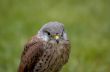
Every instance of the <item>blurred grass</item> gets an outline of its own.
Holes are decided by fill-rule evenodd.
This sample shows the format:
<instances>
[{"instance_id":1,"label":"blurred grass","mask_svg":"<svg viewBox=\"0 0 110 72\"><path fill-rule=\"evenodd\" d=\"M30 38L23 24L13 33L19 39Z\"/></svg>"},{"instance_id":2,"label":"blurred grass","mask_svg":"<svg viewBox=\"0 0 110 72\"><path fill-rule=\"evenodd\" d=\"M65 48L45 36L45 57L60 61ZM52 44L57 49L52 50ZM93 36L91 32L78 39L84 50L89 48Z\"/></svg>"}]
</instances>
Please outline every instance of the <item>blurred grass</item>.
<instances>
[{"instance_id":1,"label":"blurred grass","mask_svg":"<svg viewBox=\"0 0 110 72\"><path fill-rule=\"evenodd\" d=\"M59 21L65 24L65 27L68 33L69 38L71 41L71 45L72 45L70 58L68 63L62 70L62 72L110 72L110 59L109 54L110 56L110 7L110 1L108 0L53 0L55 1L49 0L44 0L46 1L38 0L0 0L0 72L16 72L18 67L19 62L21 53L23 49L23 47L26 42L31 36L35 35L42 25L50 21Z\"/></svg>"}]
</instances>

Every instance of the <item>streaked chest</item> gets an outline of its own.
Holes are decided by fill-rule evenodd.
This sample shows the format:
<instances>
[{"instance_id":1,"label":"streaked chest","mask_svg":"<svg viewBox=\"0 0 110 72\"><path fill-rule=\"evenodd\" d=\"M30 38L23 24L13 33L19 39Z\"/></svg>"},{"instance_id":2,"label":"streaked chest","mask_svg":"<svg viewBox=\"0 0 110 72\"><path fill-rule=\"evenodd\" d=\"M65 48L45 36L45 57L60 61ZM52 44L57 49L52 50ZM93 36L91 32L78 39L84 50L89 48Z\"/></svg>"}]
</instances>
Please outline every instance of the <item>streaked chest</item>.
<instances>
[{"instance_id":1,"label":"streaked chest","mask_svg":"<svg viewBox=\"0 0 110 72\"><path fill-rule=\"evenodd\" d=\"M68 54L66 52L65 54L65 49L63 45L50 45L46 46L48 48L45 48L44 54L42 56L39 61L36 65L34 71L35 72L59 72L59 71L62 67L65 62L63 61L65 61L65 57L67 56L64 56Z\"/></svg>"}]
</instances>

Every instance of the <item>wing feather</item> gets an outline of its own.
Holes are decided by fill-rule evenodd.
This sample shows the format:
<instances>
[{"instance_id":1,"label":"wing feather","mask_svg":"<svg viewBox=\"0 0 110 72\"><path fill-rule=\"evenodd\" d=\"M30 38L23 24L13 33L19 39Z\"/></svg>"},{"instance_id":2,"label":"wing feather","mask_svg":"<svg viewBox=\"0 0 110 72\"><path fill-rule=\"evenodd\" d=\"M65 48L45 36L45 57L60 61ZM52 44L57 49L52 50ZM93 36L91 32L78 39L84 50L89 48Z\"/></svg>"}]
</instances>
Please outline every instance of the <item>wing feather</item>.
<instances>
[{"instance_id":1,"label":"wing feather","mask_svg":"<svg viewBox=\"0 0 110 72\"><path fill-rule=\"evenodd\" d=\"M42 56L44 50L43 46L44 47L43 41L42 41L38 38L35 36L33 37L32 38L32 39L28 41L24 48L24 50L21 56L21 61L19 67L18 72L31 72L33 70L35 63L37 63L38 62L40 57Z\"/></svg>"}]
</instances>

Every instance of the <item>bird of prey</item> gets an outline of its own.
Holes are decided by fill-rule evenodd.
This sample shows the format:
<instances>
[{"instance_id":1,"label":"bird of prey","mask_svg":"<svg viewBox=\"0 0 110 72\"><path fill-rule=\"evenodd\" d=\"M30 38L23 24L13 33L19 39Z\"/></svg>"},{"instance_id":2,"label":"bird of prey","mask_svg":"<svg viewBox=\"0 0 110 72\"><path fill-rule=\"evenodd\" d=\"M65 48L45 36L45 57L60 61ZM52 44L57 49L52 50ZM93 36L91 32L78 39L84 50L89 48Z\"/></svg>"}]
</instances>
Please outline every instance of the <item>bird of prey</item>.
<instances>
[{"instance_id":1,"label":"bird of prey","mask_svg":"<svg viewBox=\"0 0 110 72\"><path fill-rule=\"evenodd\" d=\"M70 52L70 43L67 37L67 35L64 29L64 25L62 23L56 22L50 22L46 24L42 27L41 28L36 35L31 38L26 44L24 48L24 50L21 56L21 59L20 64L18 70L18 72L59 72L63 66L65 64L69 61L68 60Z\"/></svg>"}]
</instances>

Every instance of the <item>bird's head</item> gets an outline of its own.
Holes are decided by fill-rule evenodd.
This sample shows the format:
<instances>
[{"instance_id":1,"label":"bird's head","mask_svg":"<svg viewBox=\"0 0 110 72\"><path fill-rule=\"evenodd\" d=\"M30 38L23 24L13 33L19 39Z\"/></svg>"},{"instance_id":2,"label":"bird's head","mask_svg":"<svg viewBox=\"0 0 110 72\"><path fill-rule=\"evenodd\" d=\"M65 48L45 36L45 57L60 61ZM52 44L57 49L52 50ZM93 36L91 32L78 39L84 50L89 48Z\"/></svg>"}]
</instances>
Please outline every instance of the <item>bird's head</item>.
<instances>
[{"instance_id":1,"label":"bird's head","mask_svg":"<svg viewBox=\"0 0 110 72\"><path fill-rule=\"evenodd\" d=\"M58 43L63 40L67 40L67 35L64 29L64 25L62 23L56 22L50 22L46 24L40 29L39 33L38 31L38 36L44 40L48 42Z\"/></svg>"}]
</instances>

